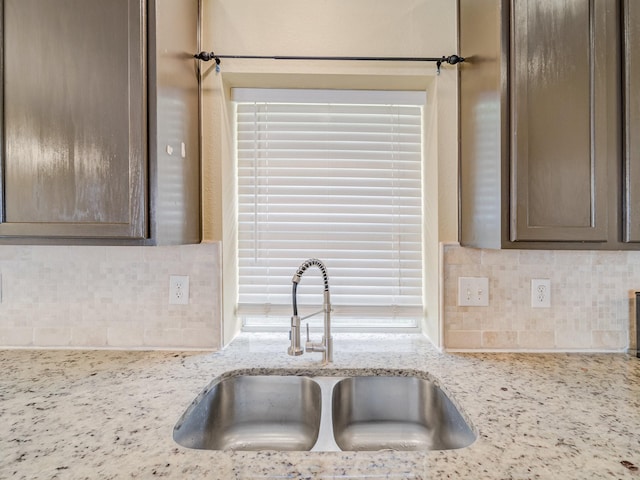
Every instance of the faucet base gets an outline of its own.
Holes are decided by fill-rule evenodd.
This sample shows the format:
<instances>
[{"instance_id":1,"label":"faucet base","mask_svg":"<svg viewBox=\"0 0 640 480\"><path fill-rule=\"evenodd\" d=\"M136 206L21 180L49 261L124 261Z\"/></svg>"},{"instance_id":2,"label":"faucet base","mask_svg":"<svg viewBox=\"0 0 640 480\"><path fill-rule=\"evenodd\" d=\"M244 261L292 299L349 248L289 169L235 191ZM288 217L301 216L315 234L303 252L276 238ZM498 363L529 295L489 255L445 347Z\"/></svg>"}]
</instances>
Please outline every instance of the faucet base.
<instances>
[{"instance_id":1,"label":"faucet base","mask_svg":"<svg viewBox=\"0 0 640 480\"><path fill-rule=\"evenodd\" d=\"M299 356L303 354L304 352L301 348L293 349L295 348L289 347L288 348L287 353L292 356Z\"/></svg>"}]
</instances>

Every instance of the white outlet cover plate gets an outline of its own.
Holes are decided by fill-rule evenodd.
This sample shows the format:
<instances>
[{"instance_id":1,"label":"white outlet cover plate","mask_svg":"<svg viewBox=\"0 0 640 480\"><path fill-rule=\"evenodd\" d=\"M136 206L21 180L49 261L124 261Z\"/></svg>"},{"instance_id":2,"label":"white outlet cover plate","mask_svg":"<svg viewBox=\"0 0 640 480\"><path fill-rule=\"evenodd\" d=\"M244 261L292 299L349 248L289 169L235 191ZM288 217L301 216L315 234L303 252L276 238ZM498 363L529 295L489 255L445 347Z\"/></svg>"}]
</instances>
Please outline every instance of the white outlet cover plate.
<instances>
[{"instance_id":1,"label":"white outlet cover plate","mask_svg":"<svg viewBox=\"0 0 640 480\"><path fill-rule=\"evenodd\" d=\"M489 282L488 277L458 277L458 306L489 306Z\"/></svg>"},{"instance_id":2,"label":"white outlet cover plate","mask_svg":"<svg viewBox=\"0 0 640 480\"><path fill-rule=\"evenodd\" d=\"M189 304L189 276L175 275L171 275L169 283L169 304L184 305Z\"/></svg>"},{"instance_id":3,"label":"white outlet cover plate","mask_svg":"<svg viewBox=\"0 0 640 480\"><path fill-rule=\"evenodd\" d=\"M531 279L531 307L536 308L551 308L551 290L550 279Z\"/></svg>"}]
</instances>

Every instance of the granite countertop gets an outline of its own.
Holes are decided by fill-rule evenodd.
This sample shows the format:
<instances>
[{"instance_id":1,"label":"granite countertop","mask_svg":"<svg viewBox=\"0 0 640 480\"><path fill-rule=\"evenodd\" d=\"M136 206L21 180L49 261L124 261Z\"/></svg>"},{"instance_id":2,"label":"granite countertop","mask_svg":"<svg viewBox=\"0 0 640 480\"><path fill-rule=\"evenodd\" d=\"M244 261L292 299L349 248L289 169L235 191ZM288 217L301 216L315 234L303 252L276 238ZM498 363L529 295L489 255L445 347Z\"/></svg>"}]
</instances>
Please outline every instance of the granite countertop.
<instances>
[{"instance_id":1,"label":"granite countertop","mask_svg":"<svg viewBox=\"0 0 640 480\"><path fill-rule=\"evenodd\" d=\"M465 449L427 452L229 452L189 450L178 445L172 439L173 426L199 392L217 376L234 369L318 369L321 375L320 353L293 357L286 356L287 334L242 334L223 352L177 352L10 350L0 351L0 479L119 479L123 478L232 479L267 478L276 479L538 479L640 479L640 359L622 354L440 354L420 335L381 335L335 334L334 364L326 369L417 369L436 379L463 412L479 435L475 443Z\"/></svg>"}]
</instances>

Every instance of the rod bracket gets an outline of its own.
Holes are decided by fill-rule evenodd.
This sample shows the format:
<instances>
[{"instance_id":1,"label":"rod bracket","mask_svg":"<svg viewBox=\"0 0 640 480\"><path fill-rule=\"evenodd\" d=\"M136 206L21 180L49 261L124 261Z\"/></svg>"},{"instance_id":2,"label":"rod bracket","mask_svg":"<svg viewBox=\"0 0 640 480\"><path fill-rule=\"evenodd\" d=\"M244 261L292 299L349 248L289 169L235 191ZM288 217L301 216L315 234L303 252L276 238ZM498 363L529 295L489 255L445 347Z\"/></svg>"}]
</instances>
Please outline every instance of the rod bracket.
<instances>
[{"instance_id":1,"label":"rod bracket","mask_svg":"<svg viewBox=\"0 0 640 480\"><path fill-rule=\"evenodd\" d=\"M444 62L448 64L453 65L464 62L465 58L459 56L454 54L449 56L444 56L440 59L436 61L437 73L439 75L441 70L441 66Z\"/></svg>"},{"instance_id":2,"label":"rod bracket","mask_svg":"<svg viewBox=\"0 0 640 480\"><path fill-rule=\"evenodd\" d=\"M193 57L199 60L205 61L207 62L213 60L215 60L216 65L220 65L220 58L213 52L209 52L201 51L201 52L194 54Z\"/></svg>"}]
</instances>

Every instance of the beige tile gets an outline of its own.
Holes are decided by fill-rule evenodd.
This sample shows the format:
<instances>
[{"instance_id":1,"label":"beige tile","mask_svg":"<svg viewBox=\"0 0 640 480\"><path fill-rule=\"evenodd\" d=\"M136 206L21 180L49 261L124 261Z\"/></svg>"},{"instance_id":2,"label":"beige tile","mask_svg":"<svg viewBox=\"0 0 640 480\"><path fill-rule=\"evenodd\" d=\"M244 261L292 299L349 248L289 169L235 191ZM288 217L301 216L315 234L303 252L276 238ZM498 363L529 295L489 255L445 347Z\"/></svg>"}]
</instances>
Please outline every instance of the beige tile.
<instances>
[{"instance_id":1,"label":"beige tile","mask_svg":"<svg viewBox=\"0 0 640 480\"><path fill-rule=\"evenodd\" d=\"M444 252L444 259L447 264L452 265L477 265L481 263L482 254L482 250L478 249L453 246L446 246Z\"/></svg>"},{"instance_id":2,"label":"beige tile","mask_svg":"<svg viewBox=\"0 0 640 480\"><path fill-rule=\"evenodd\" d=\"M35 327L33 333L34 345L39 346L69 346L71 342L71 329L67 327L55 328L57 327Z\"/></svg>"},{"instance_id":3,"label":"beige tile","mask_svg":"<svg viewBox=\"0 0 640 480\"><path fill-rule=\"evenodd\" d=\"M2 327L0 330L0 346L4 347L9 346L29 346L33 344L33 328L7 327Z\"/></svg>"},{"instance_id":4,"label":"beige tile","mask_svg":"<svg viewBox=\"0 0 640 480\"><path fill-rule=\"evenodd\" d=\"M0 245L0 261L4 263L5 262L26 262L31 260L32 256L32 248L28 246Z\"/></svg>"},{"instance_id":5,"label":"beige tile","mask_svg":"<svg viewBox=\"0 0 640 480\"><path fill-rule=\"evenodd\" d=\"M482 347L489 349L514 349L518 347L517 340L518 342L518 334L514 331L482 331Z\"/></svg>"},{"instance_id":6,"label":"beige tile","mask_svg":"<svg viewBox=\"0 0 640 480\"><path fill-rule=\"evenodd\" d=\"M134 325L124 325L122 326L109 326L107 330L107 345L111 347L123 348L130 347L140 347L144 345L144 328Z\"/></svg>"},{"instance_id":7,"label":"beige tile","mask_svg":"<svg viewBox=\"0 0 640 480\"><path fill-rule=\"evenodd\" d=\"M143 251L145 261L152 262L180 262L182 258L182 252L187 248L183 246L169 247L164 247L146 247ZM189 259L189 254L185 256Z\"/></svg>"},{"instance_id":8,"label":"beige tile","mask_svg":"<svg viewBox=\"0 0 640 480\"><path fill-rule=\"evenodd\" d=\"M107 246L104 251L104 260L109 263L116 263L120 265L124 265L144 261L144 253L146 249L156 247L128 246Z\"/></svg>"},{"instance_id":9,"label":"beige tile","mask_svg":"<svg viewBox=\"0 0 640 480\"><path fill-rule=\"evenodd\" d=\"M520 309L517 319L514 319L514 329L521 331L530 331L535 332L554 331L556 327L555 314L548 309L525 307L527 308Z\"/></svg>"},{"instance_id":10,"label":"beige tile","mask_svg":"<svg viewBox=\"0 0 640 480\"><path fill-rule=\"evenodd\" d=\"M579 331L575 329L571 329L569 330L556 330L556 346L560 349L576 349L580 350L591 349L592 347L591 331Z\"/></svg>"},{"instance_id":11,"label":"beige tile","mask_svg":"<svg viewBox=\"0 0 640 480\"><path fill-rule=\"evenodd\" d=\"M144 346L150 346L166 348L176 348L182 345L182 330L178 328L147 328L144 333Z\"/></svg>"},{"instance_id":12,"label":"beige tile","mask_svg":"<svg viewBox=\"0 0 640 480\"><path fill-rule=\"evenodd\" d=\"M445 348L458 349L477 349L482 348L482 332L478 331L449 331L445 333Z\"/></svg>"},{"instance_id":13,"label":"beige tile","mask_svg":"<svg viewBox=\"0 0 640 480\"><path fill-rule=\"evenodd\" d=\"M484 265L517 265L519 262L520 250L502 250L482 249L481 263Z\"/></svg>"},{"instance_id":14,"label":"beige tile","mask_svg":"<svg viewBox=\"0 0 640 480\"><path fill-rule=\"evenodd\" d=\"M107 330L105 327L94 326L90 327L71 327L71 339L70 344L74 346L80 346L103 347L107 346Z\"/></svg>"},{"instance_id":15,"label":"beige tile","mask_svg":"<svg viewBox=\"0 0 640 480\"><path fill-rule=\"evenodd\" d=\"M475 309L471 310L470 310L462 314L462 326L461 330L482 330L483 321L487 318L484 312L480 312Z\"/></svg>"},{"instance_id":16,"label":"beige tile","mask_svg":"<svg viewBox=\"0 0 640 480\"><path fill-rule=\"evenodd\" d=\"M550 250L521 250L520 252L519 261L520 265L553 265L555 260L555 252Z\"/></svg>"},{"instance_id":17,"label":"beige tile","mask_svg":"<svg viewBox=\"0 0 640 480\"><path fill-rule=\"evenodd\" d=\"M592 344L594 349L604 349L621 350L627 348L627 342L626 335L619 331L593 331L593 337Z\"/></svg>"},{"instance_id":18,"label":"beige tile","mask_svg":"<svg viewBox=\"0 0 640 480\"><path fill-rule=\"evenodd\" d=\"M551 350L555 348L555 331L549 331L537 330L533 331L527 330L527 331L518 331L518 347L523 349L542 350Z\"/></svg>"},{"instance_id":19,"label":"beige tile","mask_svg":"<svg viewBox=\"0 0 640 480\"><path fill-rule=\"evenodd\" d=\"M188 348L200 348L218 350L220 347L220 333L219 329L210 328L195 329L182 329L182 345Z\"/></svg>"},{"instance_id":20,"label":"beige tile","mask_svg":"<svg viewBox=\"0 0 640 480\"><path fill-rule=\"evenodd\" d=\"M486 331L507 331L512 330L513 316L501 312L499 313L498 312L487 314L486 312L481 319L481 330Z\"/></svg>"},{"instance_id":21,"label":"beige tile","mask_svg":"<svg viewBox=\"0 0 640 480\"><path fill-rule=\"evenodd\" d=\"M593 260L594 252L586 251L555 251L555 262L559 267L568 266L578 266L576 265L588 266L592 265Z\"/></svg>"},{"instance_id":22,"label":"beige tile","mask_svg":"<svg viewBox=\"0 0 640 480\"><path fill-rule=\"evenodd\" d=\"M593 263L595 265L603 265L607 266L618 265L627 265L629 261L629 256L628 252L622 251L610 251L606 252L594 252Z\"/></svg>"}]
</instances>

